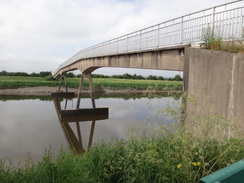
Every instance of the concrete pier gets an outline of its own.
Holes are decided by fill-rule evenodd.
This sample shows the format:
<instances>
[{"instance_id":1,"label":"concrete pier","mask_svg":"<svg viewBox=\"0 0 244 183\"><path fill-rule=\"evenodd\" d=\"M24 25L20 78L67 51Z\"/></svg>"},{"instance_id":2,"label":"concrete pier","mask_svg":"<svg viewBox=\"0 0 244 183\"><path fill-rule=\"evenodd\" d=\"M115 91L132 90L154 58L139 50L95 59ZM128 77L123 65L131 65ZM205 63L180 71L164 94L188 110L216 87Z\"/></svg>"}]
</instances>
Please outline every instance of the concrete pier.
<instances>
[{"instance_id":1,"label":"concrete pier","mask_svg":"<svg viewBox=\"0 0 244 183\"><path fill-rule=\"evenodd\" d=\"M243 98L244 90L244 54L237 54L229 53L221 51L217 51L202 49L190 48L186 48L185 54L184 67L184 90L188 92L188 96L194 99L194 103L189 101L187 103L187 108L188 114L187 120L189 120L190 114L200 114L204 112L204 109L208 108L212 114L221 116L226 117L227 120L234 121L241 133L243 133L244 127L244 96Z\"/></svg>"}]
</instances>

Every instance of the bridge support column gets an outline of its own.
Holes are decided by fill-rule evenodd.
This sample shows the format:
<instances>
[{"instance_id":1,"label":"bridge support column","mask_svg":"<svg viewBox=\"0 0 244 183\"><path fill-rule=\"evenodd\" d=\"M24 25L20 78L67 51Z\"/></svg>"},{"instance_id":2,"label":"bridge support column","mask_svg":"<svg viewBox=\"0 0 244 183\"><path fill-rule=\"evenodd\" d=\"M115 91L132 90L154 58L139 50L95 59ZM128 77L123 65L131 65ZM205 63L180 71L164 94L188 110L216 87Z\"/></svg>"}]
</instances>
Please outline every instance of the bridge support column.
<instances>
[{"instance_id":1,"label":"bridge support column","mask_svg":"<svg viewBox=\"0 0 244 183\"><path fill-rule=\"evenodd\" d=\"M59 82L59 86L58 91L59 93L61 88L62 82L63 79L64 81L65 86L66 90L66 93L68 93L67 83L66 76L64 75L62 75L58 77Z\"/></svg>"},{"instance_id":2,"label":"bridge support column","mask_svg":"<svg viewBox=\"0 0 244 183\"><path fill-rule=\"evenodd\" d=\"M84 80L85 77L87 76L89 80L89 84L90 94L92 105L93 108L96 108L95 101L93 94L93 89L92 80L91 73L85 74L83 73L81 76L79 87L78 91L77 102L76 109L79 109L80 105L80 102L83 88Z\"/></svg>"}]
</instances>

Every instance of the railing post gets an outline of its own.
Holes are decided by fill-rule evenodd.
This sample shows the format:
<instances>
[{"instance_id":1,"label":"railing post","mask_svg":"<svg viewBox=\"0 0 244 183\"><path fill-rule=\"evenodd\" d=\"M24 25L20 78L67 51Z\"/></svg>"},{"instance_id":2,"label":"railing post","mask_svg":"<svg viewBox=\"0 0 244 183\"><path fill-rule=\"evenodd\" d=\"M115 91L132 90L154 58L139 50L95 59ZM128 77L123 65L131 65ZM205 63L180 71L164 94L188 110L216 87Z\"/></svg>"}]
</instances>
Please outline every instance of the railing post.
<instances>
[{"instance_id":1,"label":"railing post","mask_svg":"<svg viewBox=\"0 0 244 183\"><path fill-rule=\"evenodd\" d=\"M128 52L128 35L127 33L126 40L126 52Z\"/></svg>"},{"instance_id":2,"label":"railing post","mask_svg":"<svg viewBox=\"0 0 244 183\"><path fill-rule=\"evenodd\" d=\"M181 20L181 24L180 37L180 44L184 43L183 42L183 19L184 17L182 15Z\"/></svg>"},{"instance_id":3,"label":"railing post","mask_svg":"<svg viewBox=\"0 0 244 183\"><path fill-rule=\"evenodd\" d=\"M110 49L110 39L108 42L108 54L110 55L111 54Z\"/></svg>"},{"instance_id":4,"label":"railing post","mask_svg":"<svg viewBox=\"0 0 244 183\"><path fill-rule=\"evenodd\" d=\"M244 20L243 17L244 16L243 13L243 9L241 9L240 22L240 27L241 35L240 36L243 41L244 36L244 32L243 25L244 27L243 20Z\"/></svg>"},{"instance_id":5,"label":"railing post","mask_svg":"<svg viewBox=\"0 0 244 183\"><path fill-rule=\"evenodd\" d=\"M141 50L142 38L142 31L140 29L139 42L139 50Z\"/></svg>"},{"instance_id":6,"label":"railing post","mask_svg":"<svg viewBox=\"0 0 244 183\"><path fill-rule=\"evenodd\" d=\"M239 18L239 27L237 27L237 31L236 29L237 35L235 36L239 37L237 39L241 38L239 39L243 40L244 36L244 32L242 31L244 31L243 26L243 8L241 8L240 11L237 12L237 21L236 26L238 23L238 16ZM238 32L239 30L239 34L238 36Z\"/></svg>"},{"instance_id":7,"label":"railing post","mask_svg":"<svg viewBox=\"0 0 244 183\"><path fill-rule=\"evenodd\" d=\"M212 33L214 34L215 18L215 7L213 7L212 10Z\"/></svg>"},{"instance_id":8,"label":"railing post","mask_svg":"<svg viewBox=\"0 0 244 183\"><path fill-rule=\"evenodd\" d=\"M159 33L159 23L157 26L157 49L159 46L159 42L160 38Z\"/></svg>"},{"instance_id":9,"label":"railing post","mask_svg":"<svg viewBox=\"0 0 244 183\"><path fill-rule=\"evenodd\" d=\"M118 53L118 37L116 40L117 47L116 50L117 48L116 53Z\"/></svg>"}]
</instances>

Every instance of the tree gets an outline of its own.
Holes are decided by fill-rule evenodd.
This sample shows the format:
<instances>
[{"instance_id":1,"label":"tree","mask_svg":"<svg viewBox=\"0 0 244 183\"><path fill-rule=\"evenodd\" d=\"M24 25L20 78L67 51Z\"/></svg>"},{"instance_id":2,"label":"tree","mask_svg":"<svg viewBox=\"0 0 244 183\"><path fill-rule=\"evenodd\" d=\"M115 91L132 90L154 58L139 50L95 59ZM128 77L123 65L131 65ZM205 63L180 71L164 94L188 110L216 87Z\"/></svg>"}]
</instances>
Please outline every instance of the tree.
<instances>
[{"instance_id":1,"label":"tree","mask_svg":"<svg viewBox=\"0 0 244 183\"><path fill-rule=\"evenodd\" d=\"M70 78L74 78L76 76L71 72L70 72L66 74L66 77Z\"/></svg>"},{"instance_id":2,"label":"tree","mask_svg":"<svg viewBox=\"0 0 244 183\"><path fill-rule=\"evenodd\" d=\"M29 75L32 77L40 77L40 74L34 72Z\"/></svg>"},{"instance_id":3,"label":"tree","mask_svg":"<svg viewBox=\"0 0 244 183\"><path fill-rule=\"evenodd\" d=\"M164 80L164 77L160 76L158 76L158 80Z\"/></svg>"},{"instance_id":4,"label":"tree","mask_svg":"<svg viewBox=\"0 0 244 183\"><path fill-rule=\"evenodd\" d=\"M182 81L183 80L181 76L178 74L179 75L175 75L174 80L177 81Z\"/></svg>"},{"instance_id":5,"label":"tree","mask_svg":"<svg viewBox=\"0 0 244 183\"><path fill-rule=\"evenodd\" d=\"M51 75L53 74L49 71L44 71L40 72L40 77L45 77L49 75Z\"/></svg>"},{"instance_id":6,"label":"tree","mask_svg":"<svg viewBox=\"0 0 244 183\"><path fill-rule=\"evenodd\" d=\"M124 75L123 73L123 78L126 79L132 79L132 75L131 75L127 73L125 73Z\"/></svg>"},{"instance_id":7,"label":"tree","mask_svg":"<svg viewBox=\"0 0 244 183\"><path fill-rule=\"evenodd\" d=\"M146 78L149 80L157 80L157 76L150 75Z\"/></svg>"},{"instance_id":8,"label":"tree","mask_svg":"<svg viewBox=\"0 0 244 183\"><path fill-rule=\"evenodd\" d=\"M4 70L0 72L0 76L7 76L8 74L8 72Z\"/></svg>"}]
</instances>

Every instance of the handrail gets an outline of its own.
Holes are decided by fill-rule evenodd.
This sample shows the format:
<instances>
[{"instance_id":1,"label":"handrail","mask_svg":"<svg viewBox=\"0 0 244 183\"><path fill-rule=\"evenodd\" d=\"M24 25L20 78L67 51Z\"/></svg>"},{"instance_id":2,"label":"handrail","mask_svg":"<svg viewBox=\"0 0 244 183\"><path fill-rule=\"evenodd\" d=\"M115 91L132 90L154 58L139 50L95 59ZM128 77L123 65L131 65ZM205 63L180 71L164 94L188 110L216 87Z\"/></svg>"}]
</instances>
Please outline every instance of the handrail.
<instances>
[{"instance_id":1,"label":"handrail","mask_svg":"<svg viewBox=\"0 0 244 183\"><path fill-rule=\"evenodd\" d=\"M234 39L240 39L242 35L244 23L244 6L243 0L237 0L231 2L219 5L199 11L182 16L151 26L109 40L89 47L81 50L65 62L59 66L54 75L54 76L62 69L82 59L96 57L107 56L117 54L128 53L136 51L141 51L149 49L160 49L171 46L176 46L185 45L191 43L198 43L202 42L204 35L204 30L211 28L214 32L216 34L220 36L225 40Z\"/></svg>"}]
</instances>

